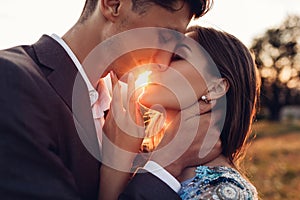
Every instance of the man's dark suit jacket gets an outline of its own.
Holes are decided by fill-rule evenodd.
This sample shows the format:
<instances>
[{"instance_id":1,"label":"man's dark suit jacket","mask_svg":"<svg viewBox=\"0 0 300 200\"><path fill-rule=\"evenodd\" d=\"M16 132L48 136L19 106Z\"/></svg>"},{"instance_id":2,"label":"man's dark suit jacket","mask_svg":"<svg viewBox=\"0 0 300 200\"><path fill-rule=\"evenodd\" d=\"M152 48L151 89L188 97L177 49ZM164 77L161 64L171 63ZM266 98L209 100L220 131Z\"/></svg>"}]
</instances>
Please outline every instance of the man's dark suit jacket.
<instances>
[{"instance_id":1,"label":"man's dark suit jacket","mask_svg":"<svg viewBox=\"0 0 300 200\"><path fill-rule=\"evenodd\" d=\"M74 64L63 48L49 36L43 36L38 42L30 46L22 46L0 51L0 175L0 198L4 200L24 199L45 199L54 200L67 199L74 200L78 199L91 200L97 199L100 175L99 170L101 163L89 152L80 139L78 131L90 138L92 142L88 145L94 150L98 148L96 134L90 107L88 91L81 77L82 93L75 98L82 113L78 116L73 116L72 101L72 93L75 78L78 72ZM135 176L119 199L176 199L180 198L167 185L151 174L143 173Z\"/></svg>"}]
</instances>

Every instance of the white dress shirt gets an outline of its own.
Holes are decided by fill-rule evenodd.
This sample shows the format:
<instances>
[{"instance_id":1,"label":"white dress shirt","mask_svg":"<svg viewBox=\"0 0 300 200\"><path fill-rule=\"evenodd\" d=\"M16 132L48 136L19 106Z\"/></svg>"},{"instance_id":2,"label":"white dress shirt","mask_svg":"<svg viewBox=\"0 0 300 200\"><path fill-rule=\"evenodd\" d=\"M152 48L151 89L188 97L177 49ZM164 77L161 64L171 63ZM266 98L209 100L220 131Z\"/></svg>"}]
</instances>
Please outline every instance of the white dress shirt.
<instances>
[{"instance_id":1,"label":"white dress shirt","mask_svg":"<svg viewBox=\"0 0 300 200\"><path fill-rule=\"evenodd\" d=\"M101 149L102 139L102 127L104 123L104 111L109 109L110 103L111 98L107 87L103 80L100 80L98 85L97 90L93 87L86 74L81 64L75 55L70 48L65 42L64 40L55 34L52 34L51 37L59 43L63 47L74 63L79 72L83 78L87 86L89 93L93 116L97 133L97 135L100 147ZM144 167L144 169L148 171L160 179L172 188L176 192L180 191L181 186L179 182L168 172L162 167L156 163L152 161L148 161Z\"/></svg>"},{"instance_id":2,"label":"white dress shirt","mask_svg":"<svg viewBox=\"0 0 300 200\"><path fill-rule=\"evenodd\" d=\"M109 109L110 103L111 98L107 88L102 80L99 81L98 85L97 90L95 89L89 80L81 64L75 55L69 47L65 42L63 42L65 41L55 34L52 34L51 37L59 43L65 50L72 60L79 72L83 78L87 86L89 92L90 104L92 108L92 112L96 129L98 141L101 150L102 146L102 128L104 124L104 111Z\"/></svg>"}]
</instances>

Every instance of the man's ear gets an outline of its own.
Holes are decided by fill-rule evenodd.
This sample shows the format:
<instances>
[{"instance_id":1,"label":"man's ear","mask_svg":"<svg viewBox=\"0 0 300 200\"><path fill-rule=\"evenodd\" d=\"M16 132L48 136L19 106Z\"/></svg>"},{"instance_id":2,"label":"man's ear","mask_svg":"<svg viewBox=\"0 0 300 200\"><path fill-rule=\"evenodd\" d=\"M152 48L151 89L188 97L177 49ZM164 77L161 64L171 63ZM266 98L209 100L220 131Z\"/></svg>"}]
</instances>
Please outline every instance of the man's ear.
<instances>
[{"instance_id":1,"label":"man's ear","mask_svg":"<svg viewBox=\"0 0 300 200\"><path fill-rule=\"evenodd\" d=\"M212 82L208 88L209 92L209 94L208 95L210 100L216 100L225 95L226 95L227 92L229 88L230 87L228 82L227 79L223 78L221 78Z\"/></svg>"},{"instance_id":2,"label":"man's ear","mask_svg":"<svg viewBox=\"0 0 300 200\"><path fill-rule=\"evenodd\" d=\"M118 17L120 13L120 9L121 1L119 0L100 0L100 5L101 11L104 17L109 20L114 22L116 17Z\"/></svg>"}]
</instances>

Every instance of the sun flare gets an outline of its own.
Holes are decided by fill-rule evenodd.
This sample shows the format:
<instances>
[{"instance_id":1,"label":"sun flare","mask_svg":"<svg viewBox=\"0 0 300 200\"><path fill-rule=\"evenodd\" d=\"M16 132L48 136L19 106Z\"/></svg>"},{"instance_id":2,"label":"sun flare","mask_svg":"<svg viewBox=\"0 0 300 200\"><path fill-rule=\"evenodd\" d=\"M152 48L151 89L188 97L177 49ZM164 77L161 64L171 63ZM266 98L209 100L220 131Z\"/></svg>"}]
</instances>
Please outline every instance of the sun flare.
<instances>
[{"instance_id":1,"label":"sun flare","mask_svg":"<svg viewBox=\"0 0 300 200\"><path fill-rule=\"evenodd\" d=\"M149 81L149 75L153 72L151 71L146 71L140 74L135 82L136 87L142 87L147 85Z\"/></svg>"}]
</instances>

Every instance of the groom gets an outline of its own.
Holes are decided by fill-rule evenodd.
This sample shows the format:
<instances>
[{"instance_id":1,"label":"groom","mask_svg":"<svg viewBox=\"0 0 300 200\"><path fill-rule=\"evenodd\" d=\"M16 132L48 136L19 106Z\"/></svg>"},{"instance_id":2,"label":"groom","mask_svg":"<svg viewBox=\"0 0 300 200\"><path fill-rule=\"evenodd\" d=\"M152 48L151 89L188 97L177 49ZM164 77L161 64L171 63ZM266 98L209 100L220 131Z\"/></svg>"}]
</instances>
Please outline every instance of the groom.
<instances>
[{"instance_id":1,"label":"groom","mask_svg":"<svg viewBox=\"0 0 300 200\"><path fill-rule=\"evenodd\" d=\"M94 149L100 148L98 142L103 122L103 112L107 109L109 104L106 90L93 82L90 82L83 69L81 64L90 52L101 42L114 35L127 30L142 27L164 27L184 32L192 16L199 17L206 12L210 4L210 0L86 0L84 9L77 23L61 38L54 34L50 36L45 35L35 44L28 46L22 46L0 51L0 125L0 193L1 199L68 199L72 200L79 199L92 200L98 198L101 163L95 158L83 144L78 132L82 133L92 141L87 145ZM151 169L146 169L150 173L140 174L136 182L134 177L131 183L131 187L136 189L125 191L129 198L143 198L140 194L147 195L149 199L179 199L173 184L151 171ZM72 93L75 77L79 73L83 93L76 96L81 116L74 115L72 106L74 98ZM151 52L154 57L149 62L157 62L168 66L171 55L159 51ZM107 71L114 70L118 77L135 66L129 61ZM168 168L169 172L177 171L189 164L182 158L176 169ZM147 188L140 184L141 180L147 184ZM99 106L94 109L96 102L100 102ZM162 169L162 174L171 175ZM195 160L199 154L195 154ZM163 195L158 191L164 191Z\"/></svg>"}]
</instances>

